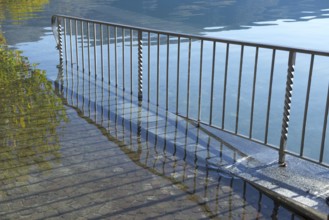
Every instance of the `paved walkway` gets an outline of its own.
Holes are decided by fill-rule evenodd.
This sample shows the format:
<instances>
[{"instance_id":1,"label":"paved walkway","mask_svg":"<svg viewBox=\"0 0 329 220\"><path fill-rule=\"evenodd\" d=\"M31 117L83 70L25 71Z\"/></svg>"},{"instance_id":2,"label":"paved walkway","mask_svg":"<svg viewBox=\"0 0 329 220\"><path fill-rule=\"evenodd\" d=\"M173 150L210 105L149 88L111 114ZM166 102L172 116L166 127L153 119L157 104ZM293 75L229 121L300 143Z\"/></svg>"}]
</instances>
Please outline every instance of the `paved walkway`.
<instances>
[{"instance_id":1,"label":"paved walkway","mask_svg":"<svg viewBox=\"0 0 329 220\"><path fill-rule=\"evenodd\" d=\"M56 93L60 95L67 106L63 109L69 120L63 121L51 135L43 136L41 142L33 138L28 146L18 144L14 146L23 154L17 154L9 147L1 149L0 200L0 219L50 219L168 219L267 219L271 218L290 219L306 214L310 217L322 219L328 218L329 208L325 203L325 199L328 194L329 170L288 156L288 168L279 168L276 163L277 152L208 127L198 127L192 122L165 111L148 103L137 103L136 98L108 85L73 80L75 76L56 85ZM39 129L48 128L49 120L40 120ZM36 132L35 127L30 130L25 130L27 134ZM6 136L6 130L1 130L4 140ZM45 116L52 110L44 109ZM262 192L256 188L263 188Z\"/></svg>"},{"instance_id":2,"label":"paved walkway","mask_svg":"<svg viewBox=\"0 0 329 220\"><path fill-rule=\"evenodd\" d=\"M242 180L216 171L197 167L201 162L195 162L181 158L181 153L170 153L165 149L171 145L142 129L141 136L137 136L137 127L118 116L112 121L104 120L101 115L92 113L88 116L76 112L77 109L66 107L65 111L69 121L60 125L54 135L57 139L52 145L44 146L36 153L26 154L24 158L14 157L4 160L3 156L9 153L15 155L7 149L2 149L1 153L0 198L0 219L219 219L223 217L227 219L254 219L258 217L262 219L269 219L276 207L270 199ZM281 207L275 214L279 216L292 215L289 211ZM21 152L28 152L27 146L18 146ZM262 205L258 204L259 199L263 201ZM47 126L45 121L40 127ZM98 124L93 123L96 117ZM118 109L124 110L117 105Z\"/></svg>"}]
</instances>

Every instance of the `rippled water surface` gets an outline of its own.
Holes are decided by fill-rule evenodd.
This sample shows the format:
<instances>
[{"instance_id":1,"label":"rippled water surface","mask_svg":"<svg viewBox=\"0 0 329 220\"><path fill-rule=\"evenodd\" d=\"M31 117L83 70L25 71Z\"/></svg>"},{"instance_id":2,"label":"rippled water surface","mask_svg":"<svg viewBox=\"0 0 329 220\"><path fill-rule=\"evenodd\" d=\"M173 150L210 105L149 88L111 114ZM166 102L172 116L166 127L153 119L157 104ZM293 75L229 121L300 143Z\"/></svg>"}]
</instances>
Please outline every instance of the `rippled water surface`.
<instances>
[{"instance_id":1,"label":"rippled water surface","mask_svg":"<svg viewBox=\"0 0 329 220\"><path fill-rule=\"evenodd\" d=\"M144 112L127 96L110 87L104 88L78 78L73 80L74 73L69 70L58 72L58 53L49 20L53 14L63 14L171 31L290 46L329 50L329 2L325 0L270 0L223 0L192 1L126 0L50 0L12 1L0 0L0 29L10 46L19 50L41 69L45 69L48 79L53 80L65 76L55 89L44 89L48 84L36 76L20 81L24 90L19 90L16 82L5 88L0 87L0 132L0 159L0 219L38 219L61 216L67 219L87 218L130 219L156 218L171 219L200 219L217 218L238 219L299 218L296 214L242 180L224 172L211 168L204 158L195 155L213 146L216 150L221 145L221 153L215 152L224 165L234 163L245 156L205 134L195 127L154 107L144 106ZM329 74L323 74L315 85L326 92ZM25 91L32 91L33 96ZM325 69L325 64L319 68Z\"/></svg>"},{"instance_id":2,"label":"rippled water surface","mask_svg":"<svg viewBox=\"0 0 329 220\"><path fill-rule=\"evenodd\" d=\"M44 28L49 27L49 17L53 14L65 14L88 18L161 29L166 30L190 33L201 33L221 37L227 37L244 40L249 40L304 47L323 49L329 49L329 34L327 28L329 21L329 4L326 0L314 1L303 0L299 1L294 0L284 1L277 0L271 1L247 1L237 0L215 1L159 1L153 0L133 1L129 0L117 1L96 0L68 1L35 0L28 3L21 3L1 1L1 12L0 16L2 27L6 32L11 44L26 42L37 41L44 35ZM15 34L19 28L21 34Z\"/></svg>"},{"instance_id":3,"label":"rippled water surface","mask_svg":"<svg viewBox=\"0 0 329 220\"><path fill-rule=\"evenodd\" d=\"M33 61L40 64L42 68L47 69L49 77L55 74L52 68L57 62L57 55L54 48L54 41L51 35L50 18L52 14L64 14L88 18L171 31L204 35L234 39L268 43L325 50L329 50L329 4L326 0L314 1L305 0L301 1L292 0L286 1L275 0L271 1L239 1L235 0L215 1L211 0L205 1L160 1L152 0L134 1L128 0L120 1L94 0L70 1L34 0L27 3L16 1L0 1L0 16L1 30L5 33L8 43L22 49L27 56Z\"/></svg>"}]
</instances>

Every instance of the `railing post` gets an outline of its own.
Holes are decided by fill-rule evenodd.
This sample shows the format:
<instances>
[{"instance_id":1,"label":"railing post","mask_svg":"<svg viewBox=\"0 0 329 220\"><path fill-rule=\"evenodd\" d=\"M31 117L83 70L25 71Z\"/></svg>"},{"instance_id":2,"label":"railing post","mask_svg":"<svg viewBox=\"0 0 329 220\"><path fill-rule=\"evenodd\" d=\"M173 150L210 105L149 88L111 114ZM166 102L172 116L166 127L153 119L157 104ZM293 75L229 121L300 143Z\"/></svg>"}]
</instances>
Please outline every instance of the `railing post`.
<instances>
[{"instance_id":1,"label":"railing post","mask_svg":"<svg viewBox=\"0 0 329 220\"><path fill-rule=\"evenodd\" d=\"M57 26L58 42L57 48L59 51L59 55L60 67L64 66L63 65L63 47L62 30L62 26L60 22L60 18L57 18Z\"/></svg>"},{"instance_id":2,"label":"railing post","mask_svg":"<svg viewBox=\"0 0 329 220\"><path fill-rule=\"evenodd\" d=\"M58 70L58 74L56 79L54 83L55 89L56 94L62 94L63 92L63 48L62 31L61 18L54 15L51 19L52 29L55 39L57 46L56 44L56 49L59 50L59 63L57 66Z\"/></svg>"},{"instance_id":3,"label":"railing post","mask_svg":"<svg viewBox=\"0 0 329 220\"><path fill-rule=\"evenodd\" d=\"M288 135L289 124L290 116L291 104L293 85L293 81L295 68L296 52L294 51L289 51L288 67L286 85L285 97L284 104L284 108L282 124L280 143L279 156L279 160L278 162L280 166L285 167L286 165L285 157L285 153Z\"/></svg>"},{"instance_id":4,"label":"railing post","mask_svg":"<svg viewBox=\"0 0 329 220\"><path fill-rule=\"evenodd\" d=\"M142 35L142 31L140 30L138 30L138 101L142 101L143 97L143 78L143 46Z\"/></svg>"},{"instance_id":5,"label":"railing post","mask_svg":"<svg viewBox=\"0 0 329 220\"><path fill-rule=\"evenodd\" d=\"M59 66L62 66L63 62L63 43L62 34L62 30L61 19L63 19L59 17L54 15L51 19L52 29L55 39L57 45L56 46L56 47L59 51L59 59L60 63Z\"/></svg>"},{"instance_id":6,"label":"railing post","mask_svg":"<svg viewBox=\"0 0 329 220\"><path fill-rule=\"evenodd\" d=\"M57 44L56 47L59 51L59 53L60 63L63 60L62 45L63 44L61 36L62 28L60 21L60 18L54 15L51 19L52 30L55 38L56 44Z\"/></svg>"},{"instance_id":7,"label":"railing post","mask_svg":"<svg viewBox=\"0 0 329 220\"><path fill-rule=\"evenodd\" d=\"M138 148L138 152L141 152L141 133L142 129L141 124L142 111L143 87L143 50L142 31L140 30L138 30L138 112L137 131L137 136Z\"/></svg>"}]
</instances>

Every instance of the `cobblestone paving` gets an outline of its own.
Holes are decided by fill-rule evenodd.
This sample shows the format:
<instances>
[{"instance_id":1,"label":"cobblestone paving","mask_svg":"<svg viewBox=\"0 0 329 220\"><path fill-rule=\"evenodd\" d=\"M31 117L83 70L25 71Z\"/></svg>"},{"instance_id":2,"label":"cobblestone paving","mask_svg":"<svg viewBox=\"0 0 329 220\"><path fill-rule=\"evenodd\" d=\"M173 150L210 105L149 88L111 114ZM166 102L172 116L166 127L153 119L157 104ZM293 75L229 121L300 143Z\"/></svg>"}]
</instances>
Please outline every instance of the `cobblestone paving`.
<instances>
[{"instance_id":1,"label":"cobblestone paving","mask_svg":"<svg viewBox=\"0 0 329 220\"><path fill-rule=\"evenodd\" d=\"M51 158L46 162L38 163L35 159L29 163L11 167L8 160L6 170L1 166L1 172L11 173L11 175L1 175L0 200L0 219L211 219L268 219L276 209L272 200L261 194L251 186L239 179L223 175L211 170L199 169L172 154L167 153L161 144L150 141L144 141L120 126L114 126L112 130L106 130L79 117L73 109L67 108L69 122L58 127L59 149L49 149L57 156ZM283 217L288 213L285 209L280 209L279 215Z\"/></svg>"}]
</instances>

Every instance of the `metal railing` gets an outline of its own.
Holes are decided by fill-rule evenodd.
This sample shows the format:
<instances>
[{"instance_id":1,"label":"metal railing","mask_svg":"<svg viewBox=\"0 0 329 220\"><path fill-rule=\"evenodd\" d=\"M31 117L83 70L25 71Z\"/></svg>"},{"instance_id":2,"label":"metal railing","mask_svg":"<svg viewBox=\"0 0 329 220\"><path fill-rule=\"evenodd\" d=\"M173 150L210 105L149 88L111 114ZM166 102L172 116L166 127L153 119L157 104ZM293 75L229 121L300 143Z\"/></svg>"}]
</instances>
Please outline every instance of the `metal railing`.
<instances>
[{"instance_id":1,"label":"metal railing","mask_svg":"<svg viewBox=\"0 0 329 220\"><path fill-rule=\"evenodd\" d=\"M329 52L223 39L175 33L60 15L54 15L51 20L59 52L60 65L73 65L83 74L113 85L138 96L139 100L153 103L171 112L197 122L199 126L208 125L277 149L279 153L279 164L285 167L285 154L292 154L328 167L329 162L328 123L329 93Z\"/></svg>"}]
</instances>

